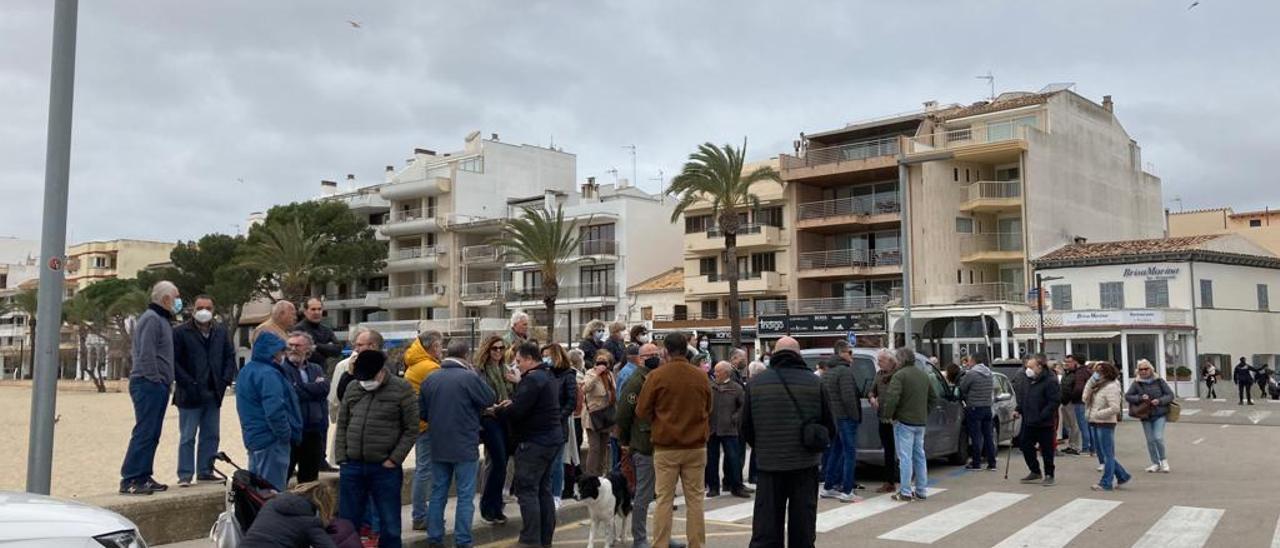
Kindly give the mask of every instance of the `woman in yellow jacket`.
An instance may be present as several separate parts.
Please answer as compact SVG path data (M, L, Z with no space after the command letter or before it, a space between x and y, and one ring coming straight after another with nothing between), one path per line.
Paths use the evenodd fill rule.
M419 394L422 384L429 375L440 369L439 362L443 352L443 335L437 331L424 331L418 335L404 354L405 370L404 378L411 384L415 394ZM419 428L420 433L415 445L415 467L411 497L413 530L426 530L427 504L431 483L431 460L430 441L427 422L420 421Z

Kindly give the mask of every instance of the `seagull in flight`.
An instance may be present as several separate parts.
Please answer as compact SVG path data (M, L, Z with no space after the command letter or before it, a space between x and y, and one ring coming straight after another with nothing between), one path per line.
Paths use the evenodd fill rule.
M1200 0L1195 0L1197 1L1194 1L1189 5L1187 9L1188 11L1200 5Z
M360 22L352 20L347 20L346 22L352 27L357 29L362 28L362 26Z

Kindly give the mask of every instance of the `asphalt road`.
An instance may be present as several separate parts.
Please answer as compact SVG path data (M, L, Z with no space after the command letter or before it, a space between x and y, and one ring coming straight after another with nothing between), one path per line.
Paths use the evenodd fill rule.
M1184 402L1184 410L1201 409L1166 429L1171 474L1149 474L1142 471L1148 464L1145 440L1137 421L1125 421L1117 431L1118 457L1136 478L1121 490L1105 493L1088 489L1098 479L1093 457L1059 457L1056 487L1018 484L1017 479L1027 471L1019 453L1014 454L1009 481L999 472L969 472L932 462L929 475L937 491L927 501L895 505L871 492L861 503L843 504L828 500L819 501L820 527L817 546L902 546L924 544L939 546L1089 546L1094 548L1140 546L1175 548L1202 546L1241 547L1280 547L1276 532L1280 509L1280 488L1272 477L1280 435L1280 405L1259 402L1254 408L1236 406L1234 402ZM729 497L707 500L708 524L708 546L741 547L750 542L752 502ZM585 546L587 523L580 521L562 524L555 537L557 546ZM883 471L873 467L859 467L859 481L874 489L883 478ZM675 529L682 534L684 522L677 520ZM1007 449L1000 452L1002 470Z

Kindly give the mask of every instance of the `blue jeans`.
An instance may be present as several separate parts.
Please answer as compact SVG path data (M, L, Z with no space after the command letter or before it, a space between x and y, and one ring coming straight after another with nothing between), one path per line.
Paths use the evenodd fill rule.
M383 548L399 548L401 544L401 512L400 496L403 479L403 469L398 466L386 469L381 461L372 463L348 461L340 464L339 491L339 517L360 524L368 506L372 502L379 524L379 546Z
M1092 427L1086 420L1086 413L1085 404L1081 403L1071 404L1076 418L1077 427L1081 429L1082 446L1082 450L1087 452L1094 450L1093 442Z
M487 471L485 475L484 486L480 502L481 517L495 517L503 515L504 510L503 489L505 483L508 454L506 444L505 423L491 417L483 417L481 421L482 430L481 435L486 452L486 465Z
M432 468L430 436L429 432L422 432L418 437L415 443L415 467L411 490L411 515L413 521L425 521L428 516L428 507L427 500L432 492Z
M621 473L621 460L620 445L617 438L610 436L610 450L611 461L610 473Z
M833 442L828 460L824 466L825 488L829 490L839 489L842 493L848 494L853 492L855 486L856 454L858 421L848 418L838 418L837 425L838 436Z
M1096 444L1095 448L1098 454L1103 460L1104 470L1098 485L1110 491L1113 487L1113 480L1118 480L1120 484L1130 481L1131 476L1115 457L1115 446L1114 442L1115 428L1095 427L1093 431Z
M709 491L719 492L721 488L719 469L721 448L723 447L724 459L723 467L725 488L731 492L740 491L743 487L741 475L742 466L739 441L737 436L725 436L711 435L707 444L707 461L704 474L706 486Z
M213 462L218 450L220 438L220 406L212 404L205 404L196 408L178 408L180 439L178 450L178 458L177 473L179 480L192 480L193 472L203 476L212 475ZM197 451L197 435L199 442Z
M1147 443L1147 447L1150 459L1153 464L1160 464L1161 461L1166 459L1166 455L1164 439L1164 433L1166 422L1166 417L1161 416L1153 419L1142 421L1143 430Z
M561 498L565 484L564 444L560 444L552 459L550 473L551 491L553 498Z
M964 420L969 442L970 462L971 467L978 467L985 460L989 467L996 467L996 453L992 407L966 407L964 411Z
M278 491L286 491L288 481L288 470L292 446L290 441L278 442L259 450L249 450L249 470L275 486Z
M474 513L474 500L478 467L478 461L470 461L454 463L436 461L431 464L433 481L427 523L427 537L429 543L443 543L445 531L444 511L447 503L451 483L457 482L454 533L454 542L456 546L470 545L472 541L472 525Z
M144 482L153 477L154 460L162 430L164 415L169 401L169 389L167 385L142 378L130 378L129 389L135 415L135 422L124 460L121 467L122 486L131 483Z
M894 422L894 434L900 470L899 494L910 497L913 493L925 494L928 481L927 476L926 457L924 447L925 426L915 426Z

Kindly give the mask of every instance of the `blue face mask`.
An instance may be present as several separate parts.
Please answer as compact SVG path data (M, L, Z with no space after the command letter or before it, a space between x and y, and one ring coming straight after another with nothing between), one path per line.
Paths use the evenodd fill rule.
M1091 378L1095 381L1101 380L1102 377L1101 377L1100 373L1096 372L1094 372L1091 376Z
M174 299L172 313L176 315L176 314L180 313L183 307L183 303L182 298L178 297Z
M552 365L552 362L551 358L547 357L543 357L541 363L545 365L550 366Z

